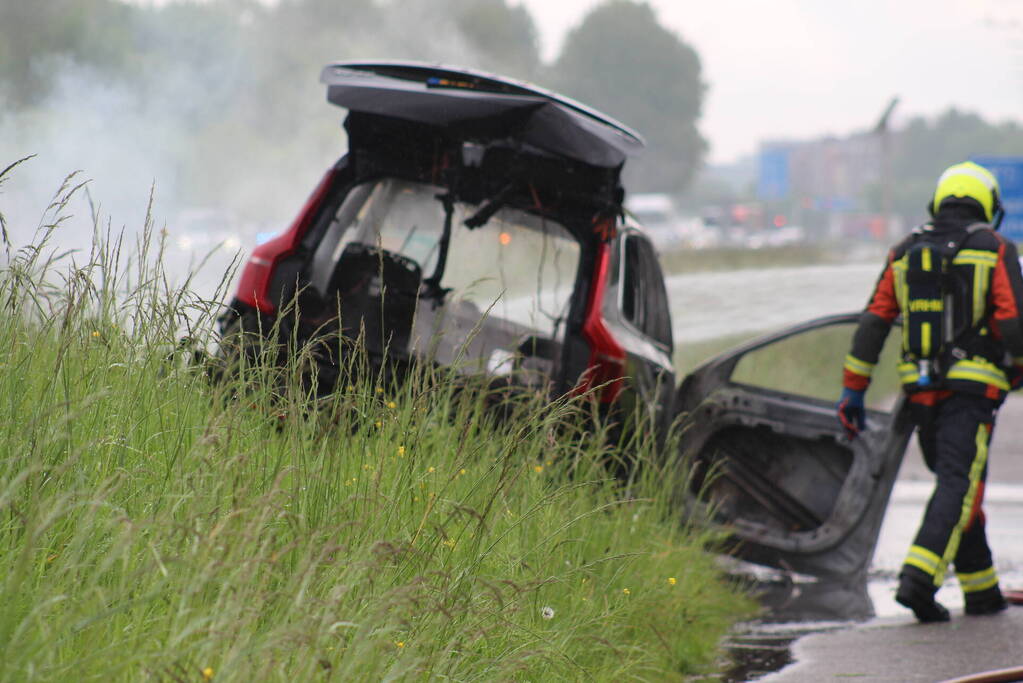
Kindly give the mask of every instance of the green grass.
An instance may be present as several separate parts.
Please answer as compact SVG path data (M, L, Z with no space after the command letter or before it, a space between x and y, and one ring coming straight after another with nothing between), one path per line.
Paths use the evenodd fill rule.
M53 257L49 242L74 189L64 186L35 245L16 252L0 275L0 587L0 681L41 680L489 680L671 680L713 670L721 637L732 623L753 613L751 605L717 569L705 548L713 537L666 502L685 474L644 439L630 446L643 465L628 487L608 478L602 465L610 453L599 437L578 427L585 400L521 400L514 420L498 422L478 395L455 391L452 382L420 377L387 392L366 380L319 401L303 394L295 363L281 374L261 364L241 368L237 378L219 386L173 351L185 322L202 344L215 307L167 284L156 247L135 252L100 234L93 254L77 256L78 265Z
M757 249L719 247L706 249L683 248L660 252L661 265L666 274L680 274L711 271L755 269L843 262L847 258L841 249L829 244L799 244L795 245Z
M676 341L673 363L680 377L684 377L706 361L721 353L725 352L757 336L756 334L737 334L724 337L696 342Z
M850 349L855 325L837 325L823 328L785 339L744 355L737 364L730 379L735 382L828 401L837 401L842 391L842 371L845 357ZM867 407L886 411L891 409L900 393L896 364L900 357L901 342L897 328L888 336L866 396ZM689 344L681 343L676 350L675 365L683 376L713 357L734 348L758 336L746 334Z

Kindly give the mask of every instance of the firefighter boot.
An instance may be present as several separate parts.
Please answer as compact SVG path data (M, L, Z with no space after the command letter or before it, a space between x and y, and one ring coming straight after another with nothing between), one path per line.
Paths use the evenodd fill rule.
M1000 612L1007 608L1008 604L1001 592L999 587L996 585L988 589L975 592L966 593L964 597L965 606L964 610L967 615L988 615Z
M925 623L950 621L950 616L948 610L934 599L935 587L921 581L906 573L902 573L896 595L896 602L912 610L918 621Z

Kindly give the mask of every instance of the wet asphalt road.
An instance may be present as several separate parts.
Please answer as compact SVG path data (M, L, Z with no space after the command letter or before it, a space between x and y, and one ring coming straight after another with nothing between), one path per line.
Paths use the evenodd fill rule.
M896 575L914 535L933 483L914 449L907 454L885 518L868 581L866 600L877 616L865 622L799 622L759 625L737 640L747 646L765 645L757 654L775 654L761 667L753 666L735 680L760 680L772 683L804 683L835 680L891 681L938 681L994 669L1023 666L1023 606L1012 606L1004 613L988 617L963 616L961 593L954 577L948 580L936 597L952 611L951 623L919 625L910 612L894 602ZM1021 420L992 446L992 470L985 502L989 539L1003 588L1023 589L1023 455L1023 440L1009 438L1023 427ZM1023 397L1014 398L1011 414L1023 413Z
M766 677L752 668L749 677L773 683L854 679L868 681L939 681L980 671L1023 665L1023 606L1010 607L1009 611L993 617L963 617L961 593L952 577L937 596L954 614L949 624L921 625L894 600L896 576L919 522L933 483L914 442L905 457L879 539L866 592L877 617L862 624L847 622L777 624L758 627L748 638L772 643L779 656L769 658L768 669L792 662ZM769 331L827 314L862 309L880 266L870 263L670 276L667 285L674 315L676 337L681 343L707 340L728 335ZM1023 589L1023 394L1010 397L999 416L991 451L985 508L990 542L1003 587ZM785 651L790 640L806 632L791 645L791 654Z
M908 611L895 602L896 575L914 535L933 483L914 444L906 456L887 512L872 565L868 590L877 618L864 622L809 635L796 640L790 651L793 662L776 673L758 679L775 683L796 683L851 679L867 681L939 681L995 669L1023 666L1023 606L1012 606L1002 614L984 617L963 616L961 592L954 577L947 581L936 597L952 611L951 623L919 625ZM1003 588L1023 589L1023 396L1014 395L1002 409L992 445L989 476L985 499L988 535ZM814 624L792 624L789 628L813 630Z
M952 621L941 624L918 624L904 617L883 617L853 628L809 635L797 641L793 648L794 663L776 673L758 679L767 683L815 683L847 680L901 683L912 681L942 681L987 671L1023 666L1023 608L1018 606L997 615L980 617L966 617L954 609Z

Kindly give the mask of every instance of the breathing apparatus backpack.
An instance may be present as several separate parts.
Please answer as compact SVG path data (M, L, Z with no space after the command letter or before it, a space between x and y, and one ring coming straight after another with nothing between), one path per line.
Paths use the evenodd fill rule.
M957 360L968 356L970 343L977 335L978 327L974 326L969 294L970 283L954 269L953 264L956 257L972 233L991 226L978 222L960 231L936 233L920 228L914 231L916 238L906 252L907 268L906 274L907 304L903 313L904 334L903 347L904 361L916 363L919 374L918 387L928 387L942 380L949 366Z

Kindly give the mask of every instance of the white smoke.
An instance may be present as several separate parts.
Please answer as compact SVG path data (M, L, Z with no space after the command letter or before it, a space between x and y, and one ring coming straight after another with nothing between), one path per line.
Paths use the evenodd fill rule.
M236 249L250 250L257 233L284 229L323 173L344 151L343 111L326 103L318 75L323 64L342 59L410 58L475 66L480 65L448 18L422 3L387 4L386 21L370 26L346 25L342 9L336 27L315 26L315 17L292 16L292 22L251 27L259 18L247 17L241 26L215 22L205 31L191 31L189 22L153 8L134 24L134 42L139 51L137 73L115 73L59 56L33 56L33 68L49 86L47 97L29 109L0 108L0 168L28 154L36 156L13 171L0 193L0 206L15 246L29 243L62 179L76 170L89 183L68 208L72 214L55 235L56 248L88 250L93 234L90 200L98 207L102 223L133 237L143 230L151 189L155 228L168 230L167 270L181 276L218 241L228 240L200 282L216 282ZM180 13L195 10L182 3ZM172 55L168 61L153 55Z

